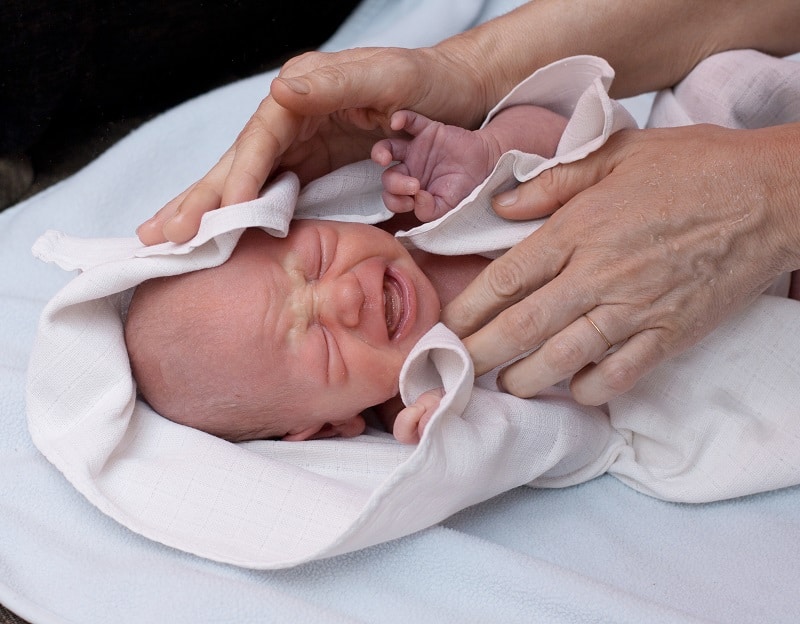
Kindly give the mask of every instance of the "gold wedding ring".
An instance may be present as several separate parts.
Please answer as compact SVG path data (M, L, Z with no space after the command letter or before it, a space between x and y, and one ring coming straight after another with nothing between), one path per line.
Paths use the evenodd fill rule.
M602 331L598 326L588 315L589 314L584 314L584 318L588 321L607 345L607 349L611 349L613 345Z

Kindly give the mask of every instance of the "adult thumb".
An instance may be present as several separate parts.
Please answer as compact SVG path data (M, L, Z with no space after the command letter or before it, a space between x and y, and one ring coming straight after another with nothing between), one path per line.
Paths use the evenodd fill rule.
M416 65L392 48L357 48L333 53L309 52L288 62L271 84L270 94L278 104L298 114L305 115L323 115L341 110L359 108L373 109L388 116L396 110L408 107L414 100L414 89L408 86L420 83L414 76Z
M536 177L511 190L498 194L492 198L492 207L499 216L512 220L524 220L540 218L550 215L577 195L601 181L613 170L613 163L616 159L609 156L617 148L610 142L580 160L556 165L542 172Z

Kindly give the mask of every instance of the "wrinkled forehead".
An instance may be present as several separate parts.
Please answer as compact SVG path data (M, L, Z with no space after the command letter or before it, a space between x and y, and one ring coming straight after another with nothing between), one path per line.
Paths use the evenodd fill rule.
M322 235L335 235L337 249L345 248L360 242L385 244L402 247L401 243L391 234L378 225L357 222L314 219L298 219L292 221L285 238L274 237L260 229L250 229L245 232L238 246L245 248L256 246L259 242L283 249L290 249L296 252L307 251L317 243Z
M285 271L288 258L300 258L311 246L316 238L317 223L311 221L293 222L290 233L284 238L277 238L258 228L250 228L244 232L229 259L218 266L168 277L149 280L135 288L134 298L145 304L169 309L174 316L182 316L182 311L192 310L213 316L215 311L223 312L229 318L255 311L259 308L258 303L271 295L279 296L281 278Z
M250 228L243 233L231 257L226 263L230 268L250 262L268 264L283 264L288 256L297 255L302 255L310 250L317 239L320 222L316 221L293 221L285 238L275 237L258 228Z

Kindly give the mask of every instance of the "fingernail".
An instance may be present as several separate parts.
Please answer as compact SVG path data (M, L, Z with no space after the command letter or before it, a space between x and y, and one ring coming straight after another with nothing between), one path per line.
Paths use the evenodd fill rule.
M517 189L513 189L513 190L498 194L493 199L495 203L501 206L509 206L517 202L519 193L518 193Z
M280 80L293 91L298 94L306 94L310 93L310 86L308 82L304 80L295 78L285 78L281 77Z

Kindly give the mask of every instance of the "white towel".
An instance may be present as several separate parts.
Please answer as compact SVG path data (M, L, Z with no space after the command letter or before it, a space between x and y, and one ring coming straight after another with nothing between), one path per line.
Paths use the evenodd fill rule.
M639 490L673 500L712 500L800 483L798 427L791 415L800 393L789 381L800 377L800 334L792 327L798 303L767 296L682 357L662 366L629 394L605 408L578 407L560 388L528 401L494 392L492 375L485 376L473 387L471 365L461 342L439 325L411 353L401 374L401 392L408 401L427 388L443 385L446 394L418 447L405 447L379 431L351 440L230 443L165 420L136 400L121 333L125 291L147 278L212 266L226 260L244 226L260 226L282 236L295 207L297 217L318 215L320 206L329 206L328 218L352 207L355 193L361 198L358 220L376 221L386 216L379 197L379 169L369 163L355 164L309 185L301 195L293 175L282 176L260 200L210 213L191 243L143 248L134 241L77 240L58 234L46 234L34 248L39 257L82 270L45 308L31 361L28 396L29 429L37 446L94 505L124 525L152 539L209 558L255 568L279 568L358 549L426 528L459 510L521 484L562 487L590 479L608 470ZM516 179L528 179L550 165L580 158L601 145L613 131L633 123L628 114L605 94L613 74L603 60L578 56L545 68L521 85L500 105L549 97L554 83L571 86L547 104L572 117L553 161L513 152L503 157L486 183L449 215L405 234L410 243L441 253L494 252L518 241L537 224L507 224L488 210L487 195Z

